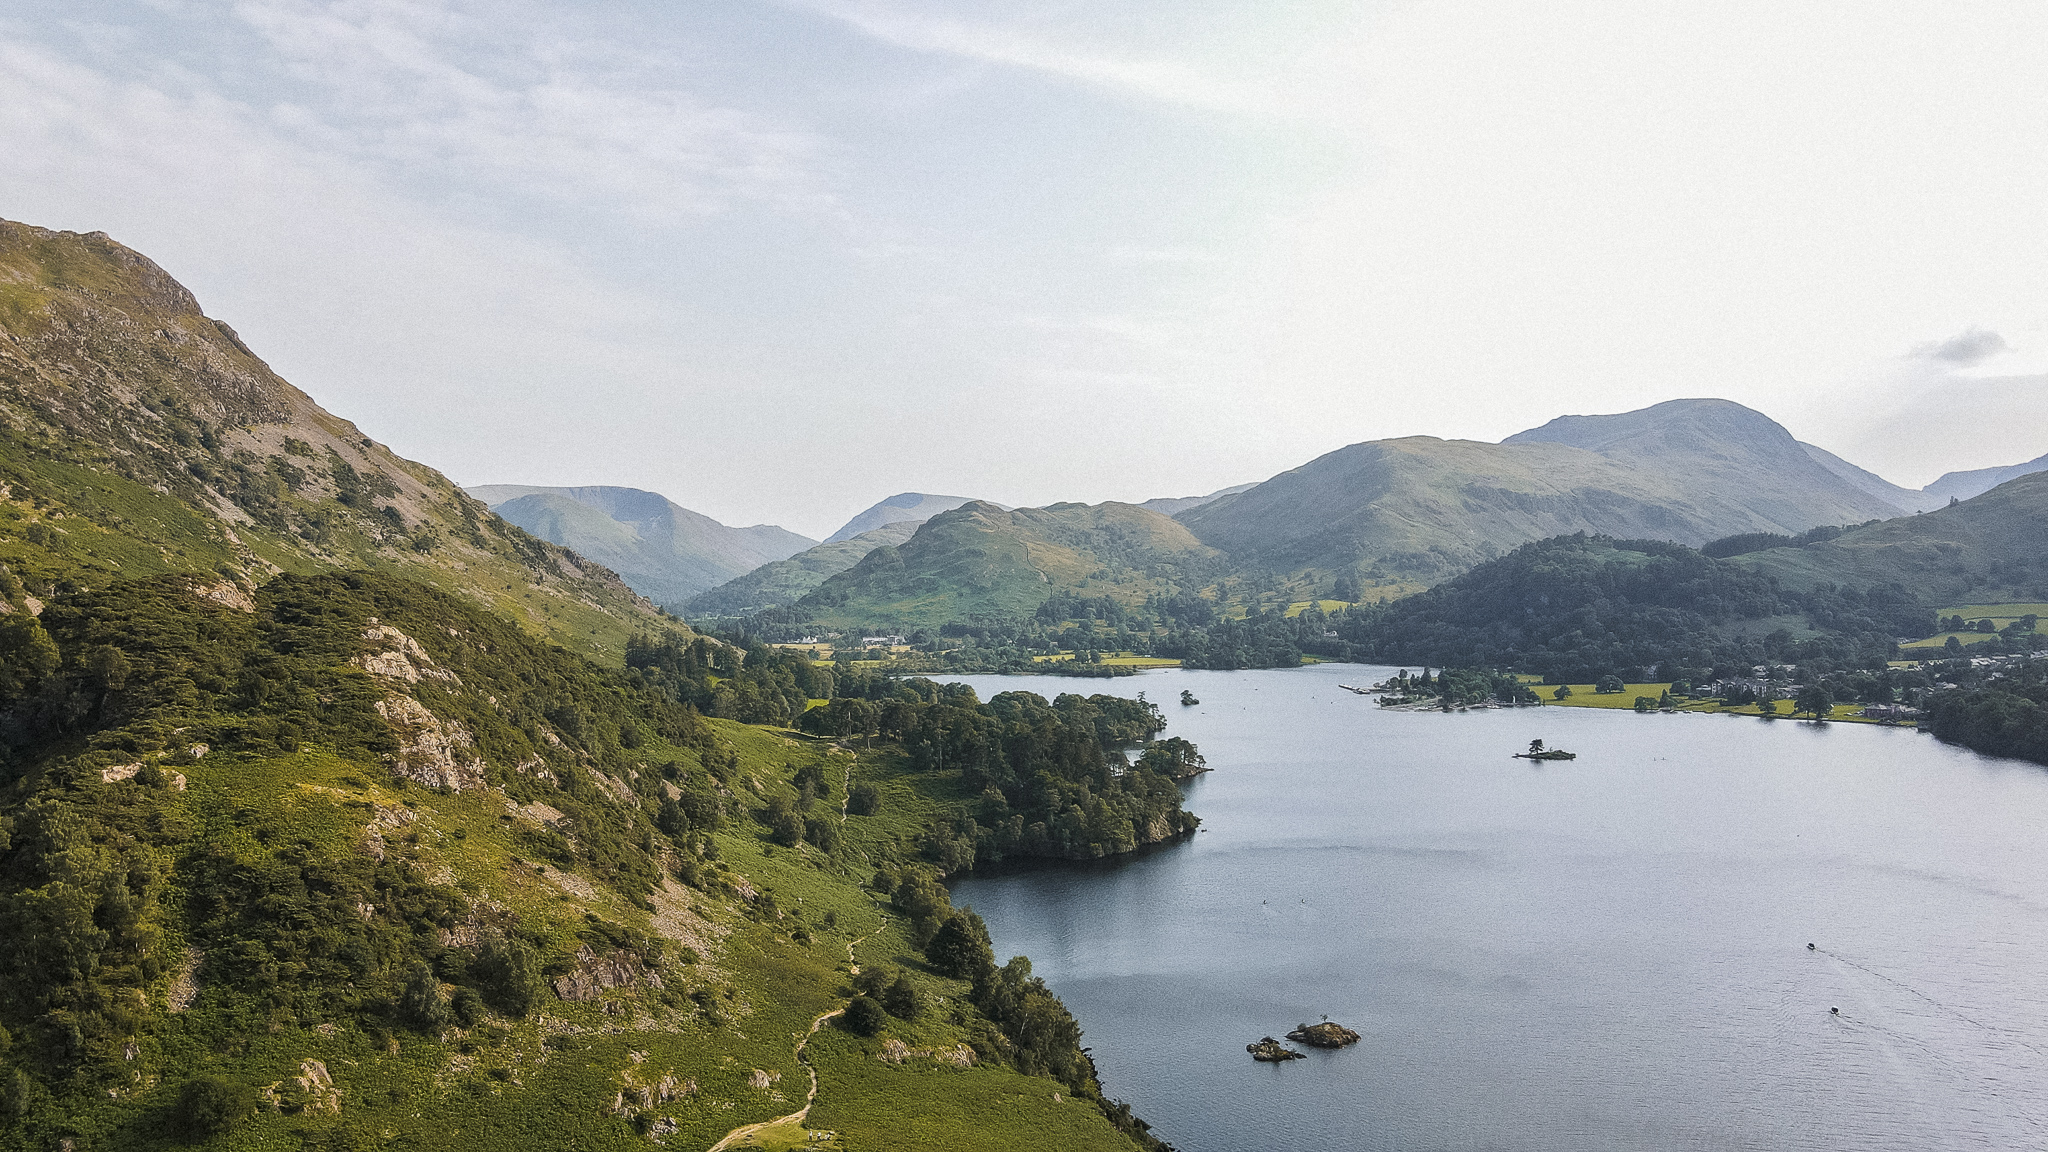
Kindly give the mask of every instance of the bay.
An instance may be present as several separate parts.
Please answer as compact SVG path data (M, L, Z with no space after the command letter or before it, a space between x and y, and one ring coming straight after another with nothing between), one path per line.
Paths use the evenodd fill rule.
M1183 1152L1276 1148L1439 1149L1956 1149L2048 1147L2048 770L1953 749L1906 729L1547 707L1445 714L1392 712L1337 687L1383 678L1392 669L1326 665L1224 674L1176 670L1109 682L965 676L985 699L997 691L1147 693L1214 769L1185 789L1205 827L1191 840L1120 861L1033 866L959 878L953 894L988 920L999 958L1025 953L1078 1017L1109 1096L1126 1100ZM1276 1066L1253 1063L1244 1044L1327 1016L1362 1033L1360 1044ZM1574 762L1532 764L1509 757L1535 737L1580 754ZM1195 708L1173 703L1183 687L1202 700Z

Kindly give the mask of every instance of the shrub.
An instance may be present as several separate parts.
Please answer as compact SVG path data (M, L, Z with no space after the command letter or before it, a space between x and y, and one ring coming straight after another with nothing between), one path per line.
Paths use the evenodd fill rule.
M810 843L829 853L838 847L840 840L839 826L836 820L828 816L809 817L804 821L805 837Z
M906 976L900 974L881 992L880 1003L889 1015L905 1020L915 1020L920 1013L921 1005L918 995Z
M484 1000L503 1015L521 1020L528 1014L540 990L540 965L534 951L520 939L503 938L486 941L468 970Z
M865 995L857 995L851 1000L842 1017L847 1030L862 1036L875 1036L886 1024L889 1015L880 1004Z
M450 1006L437 977L426 964L415 962L399 1000L399 1013L406 1021L421 1031L432 1033L447 1025L452 1017Z
M452 998L451 1007L453 1016L457 1023L466 1028L473 1027L482 1021L485 1015L485 1007L483 999L475 989L468 987L463 987L458 989Z
M881 805L881 794L877 786L869 782L862 782L854 785L850 791L846 810L850 815L869 816L879 812Z
M992 947L986 927L978 916L970 910L962 910L945 919L923 950L935 969L944 975L966 979L976 979L993 966Z
M792 810L781 810L773 813L770 819L771 834L775 842L786 847L794 847L805 839L806 828L804 819Z
M254 1108L254 1098L250 1088L219 1076L209 1075L188 1080L181 1089L173 1110L173 1119L177 1129L190 1139L204 1140L227 1132Z

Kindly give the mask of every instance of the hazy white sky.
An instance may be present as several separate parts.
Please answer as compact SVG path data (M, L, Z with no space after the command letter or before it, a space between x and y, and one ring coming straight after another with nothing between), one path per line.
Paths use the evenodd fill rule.
M1135 0L1122 4L795 0L783 3L473 0L0 0L0 216L114 236L156 258L292 380L381 440L466 482L609 483L648 487L730 523L777 522L815 537L900 489L978 495L1017 505L1190 494L1272 474L1351 441L1416 433L1495 439L1563 413L1619 411L1678 396L1724 396L1770 412L1802 436L1905 484L2048 452L2048 8L2029 3L1385 3Z

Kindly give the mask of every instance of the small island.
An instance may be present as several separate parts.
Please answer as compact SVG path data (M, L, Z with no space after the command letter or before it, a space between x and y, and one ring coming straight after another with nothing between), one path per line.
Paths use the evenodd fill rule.
M1286 1038L1320 1048L1333 1049L1357 1043L1361 1037L1357 1032L1326 1019L1314 1025L1303 1024L1286 1034Z
M1306 1058L1304 1053L1287 1048L1270 1035L1246 1047L1256 1061L1275 1063Z
M1527 751L1512 754L1514 758L1537 760L1566 761L1575 759L1577 754L1560 749L1546 749L1544 743L1540 738L1531 741Z

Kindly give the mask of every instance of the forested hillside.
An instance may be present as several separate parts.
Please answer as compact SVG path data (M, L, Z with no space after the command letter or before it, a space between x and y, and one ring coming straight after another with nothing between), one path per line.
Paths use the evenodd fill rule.
M1531 544L1425 592L1382 608L1349 612L1335 630L1359 658L1395 663L1423 663L1537 672L1555 682L1589 682L1611 673L1653 668L1736 669L1762 662L1820 658L1856 665L1886 658L1897 636L1926 636L1934 631L1933 609L1895 588L1835 589L1789 594L1761 575L1681 545L1574 535Z

